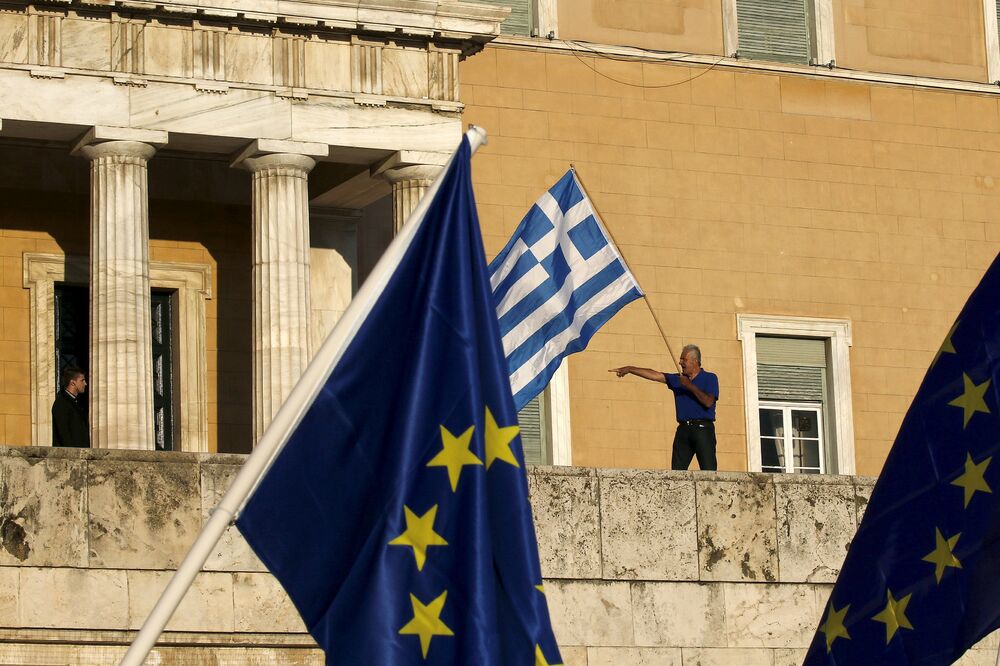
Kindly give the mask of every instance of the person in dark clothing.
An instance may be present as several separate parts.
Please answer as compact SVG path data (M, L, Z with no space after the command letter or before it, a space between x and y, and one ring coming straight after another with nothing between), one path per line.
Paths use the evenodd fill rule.
M52 407L53 439L53 446L76 447L90 447L89 431L86 414L83 408L79 403L79 396L85 392L87 383L84 373L79 367L70 366L64 369L61 378L61 389L57 395Z
M701 368L701 351L696 345L686 345L683 349L680 358L681 373L666 373L646 368L626 366L609 370L619 377L631 374L653 381L665 383L674 394L678 425L673 444L671 467L675 470L686 470L696 455L700 470L717 470L715 425L716 405L719 395L718 376Z

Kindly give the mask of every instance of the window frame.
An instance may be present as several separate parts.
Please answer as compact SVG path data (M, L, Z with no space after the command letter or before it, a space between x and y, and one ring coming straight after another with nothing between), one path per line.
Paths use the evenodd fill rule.
M993 84L1000 82L1000 21L997 14L997 0L983 0L983 12L988 75L989 83Z
M176 290L177 302L175 400L175 451L209 452L206 300L212 299L212 271L208 264L151 261L149 263L150 289ZM51 446L51 405L56 383L51 363L54 358L54 284L59 283L89 285L89 259L84 256L25 252L23 256L23 286L29 290L30 313L32 446Z
M825 452L828 445L828 439L825 432L826 426L823 420L823 411L821 403L811 402L800 403L789 401L778 401L766 400L758 404L758 415L761 410L780 410L782 414L784 453L785 462L784 469L781 473L804 473L797 471L793 463L794 455L794 437L791 426L791 412L796 411L807 411L815 413L817 417L817 428L819 448L819 466L818 475L827 474ZM758 436L758 452L762 444L763 436ZM789 421L786 426L784 418L787 414ZM778 473L767 470L766 473ZM760 471L764 471L763 464Z
M813 42L811 55L812 65L834 67L836 62L834 27L833 0L805 0L811 3L811 12L812 22L809 27L810 37ZM724 55L728 57L735 57L739 50L737 0L722 0L722 6Z
M771 335L826 339L829 344L832 389L830 395L832 402L827 447L836 450L837 469L834 473L842 475L854 475L856 471L849 349L853 344L850 320L803 317L746 314L740 313L737 317L737 334L743 348L743 366L748 470L757 472L761 470L758 382L756 341L758 335Z

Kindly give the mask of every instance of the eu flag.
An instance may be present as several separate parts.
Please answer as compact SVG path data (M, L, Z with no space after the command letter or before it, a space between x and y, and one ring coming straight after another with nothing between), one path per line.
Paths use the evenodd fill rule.
M528 498L526 472L470 181L470 146L465 138L443 177L440 189L395 270L304 417L242 511L236 526L284 587L332 665L468 664L505 666L559 663L560 659L546 605Z
M994 261L942 343L901 426L824 612L805 661L806 665L950 664L1000 624L1000 426L1000 257Z

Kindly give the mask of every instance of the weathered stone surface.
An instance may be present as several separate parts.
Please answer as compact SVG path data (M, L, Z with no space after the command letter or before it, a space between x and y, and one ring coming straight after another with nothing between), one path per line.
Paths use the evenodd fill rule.
M588 649L588 666L682 666L682 652L680 648L599 648Z
M528 476L529 490L543 576L547 578L601 578L601 547L598 478L592 469L547 467L533 469Z
M769 474L718 474L715 479L695 481L697 497L700 580L773 582L777 580L777 565L775 495L774 485Z
M813 586L800 584L772 584L754 585L727 583L723 585L725 604L726 644L733 647L761 647L775 648L809 647L820 613L819 595Z
M19 622L18 607L19 579L19 567L0 567L0 625L9 627L18 626Z
M805 658L807 651L806 647L799 649L778 649L774 651L774 666L801 666Z
M725 603L722 585L707 583L642 583L632 583L632 599L635 630L635 646L725 646Z
M0 457L0 564L83 567L87 565L86 504L86 461L11 455Z
M225 531L205 564L205 570L246 571L265 571L266 569L235 526L230 525ZM207 521L212 511L222 498L239 470L239 466L224 464L214 464L207 462L200 465L201 521Z
M295 632L306 633L307 630L298 612L277 580L268 573L235 573L233 577L233 594L235 609L235 622L236 630L242 632Z
M688 475L669 472L622 470L599 471L601 519L601 553L603 557L603 577L607 579L670 580L698 580L698 542L694 485Z
M586 647L564 647L560 646L560 651L563 666L588 666L588 651Z
M231 574L202 572L195 579L166 627L167 631L193 631L230 632L234 631L233 583ZM131 629L139 629L168 583L174 572L170 571L133 571L128 571L129 625Z
M773 666L773 651L766 649L728 648L684 648L682 654L684 666L751 666Z
M871 497L874 486L874 479L863 477L859 477L854 479L855 495L855 499L857 515L856 524L860 525L862 519Z
M628 583L577 581L554 581L545 582L546 595L556 637L560 645L579 646L604 646L631 645L633 634L633 613Z
M89 519L88 523L91 565L101 567L142 568L176 568L201 528L201 509L198 467L195 462L123 463L116 460L94 460L88 464Z
M289 648L254 648L213 646L205 647L159 647L152 649L146 663L161 666L189 666L193 664L273 666L322 666L325 662L322 652L317 649ZM127 645L77 645L55 644L14 643L0 645L0 663L11 666L88 666L92 664L117 664L127 651Z
M21 567L20 572L20 584L19 593L21 620L20 626L36 628L126 629L128 621L128 600L126 572L122 570L104 570L90 569Z
M970 649L964 655L954 662L954 666L994 666L997 662L997 655L996 650L990 650Z
M774 480L776 495L779 580L783 582L835 582L856 527L856 508L853 485L849 477L801 476L801 478L777 475Z

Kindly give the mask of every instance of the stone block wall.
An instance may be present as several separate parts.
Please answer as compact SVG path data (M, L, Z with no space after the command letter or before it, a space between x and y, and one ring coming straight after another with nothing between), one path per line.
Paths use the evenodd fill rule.
M528 473L547 596L566 666L710 665L725 664L781 666L800 663L873 485L866 478L535 467ZM109 664L119 658L243 461L242 456L18 447L0 449L0 664ZM322 657L284 593L233 529L229 529L181 605L149 664L322 664ZM994 664L997 644L989 638L963 658L962 664Z

